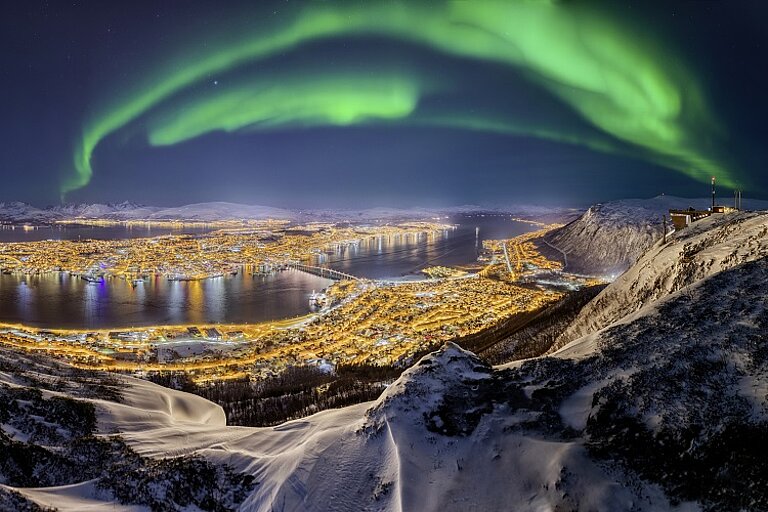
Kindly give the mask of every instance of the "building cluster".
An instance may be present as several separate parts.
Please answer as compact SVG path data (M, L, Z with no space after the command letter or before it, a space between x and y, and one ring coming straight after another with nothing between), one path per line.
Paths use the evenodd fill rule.
M742 190L734 190L734 202L733 206L721 205L717 204L716 193L716 177L711 177L711 196L712 200L711 207L705 210L699 209L691 207L687 209L669 209L670 218L675 229L679 230L688 226L692 223L710 216L714 214L722 214L738 212L742 209Z
M483 253L480 257L488 264L483 271L483 275L492 276L508 281L514 282L529 281L528 277L539 275L544 271L559 272L563 270L563 262L551 259L541 253L537 244L545 233L558 225L553 225L542 229L526 233L508 240L483 240Z
M441 279L455 277L460 277L465 276L468 272L465 270L451 267L439 266L431 266L421 270L421 272L430 278L437 279Z
M200 235L171 235L162 237L119 240L52 240L29 242L0 243L0 271L32 274L50 272L66 272L90 280L122 278L134 281L155 275L163 276L171 280L197 280L237 273L244 269L254 272L269 272L280 269L293 262L312 261L312 255L366 238L441 231L447 226L420 222L388 226L338 226L330 224L312 225L299 228L222 230Z

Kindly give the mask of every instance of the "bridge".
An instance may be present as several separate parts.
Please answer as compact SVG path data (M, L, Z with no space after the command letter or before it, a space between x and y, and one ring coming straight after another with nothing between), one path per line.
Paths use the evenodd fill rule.
M287 267L322 277L335 280L359 280L358 277L333 269L325 267L308 265L300 263L289 263Z

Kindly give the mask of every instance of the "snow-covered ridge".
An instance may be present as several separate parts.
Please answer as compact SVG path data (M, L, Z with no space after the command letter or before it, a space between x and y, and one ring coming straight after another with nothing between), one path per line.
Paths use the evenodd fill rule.
M706 200L693 200L664 196L646 200L629 199L594 205L576 220L548 234L545 238L546 242L566 253L568 257L568 270L577 273L608 276L620 274L632 265L663 233L662 216L667 215L669 208L706 207Z
M400 417L408 417L423 425L424 418L428 419L431 427L440 432L466 433L465 426L446 424L438 412L447 396L464 393L463 388L467 382L485 380L492 372L490 367L473 354L452 343L447 343L439 350L422 358L417 364L405 371L399 379L389 386L367 413L366 429L379 430L387 423Z
M112 405L102 418L104 428L117 429L140 454L163 457L198 453L217 463L225 463L253 475L259 484L240 509L251 511L293 510L324 511L333 510L428 511L502 510L514 504L515 510L534 511L568 507L572 509L623 510L641 499L627 484L629 477L616 470L608 471L590 457L581 441L562 437L563 426L551 430L558 413L544 410L546 403L530 396L531 390L544 386L557 368L549 368L550 377L524 377L537 381L526 391L514 370L495 371L472 354L450 343L406 371L377 401L318 414L271 428L222 427L199 421L169 421L164 414L166 408L153 392L154 385L142 383L127 400L128 404L118 411ZM643 501L636 510L674 509L656 488L643 489ZM161 412L160 422L144 411L144 407ZM181 400L184 393L173 393Z
M568 270L573 272L610 277L621 274L634 264L663 234L663 216L667 217L668 231L672 228L669 219L669 210L693 207L697 209L707 209L711 203L711 199L705 198L693 199L670 196L658 196L650 199L627 199L598 204L591 207L579 218L568 224L549 233L544 239L549 244L566 253L568 258ZM744 202L744 207L752 209L768 209L768 201L749 200Z
M612 283L585 307L556 343L553 351L570 341L599 330L657 300L708 277L746 262L764 258L768 253L768 213L739 213L713 216L697 222L689 227L667 237L667 244L659 241L638 260L636 264Z

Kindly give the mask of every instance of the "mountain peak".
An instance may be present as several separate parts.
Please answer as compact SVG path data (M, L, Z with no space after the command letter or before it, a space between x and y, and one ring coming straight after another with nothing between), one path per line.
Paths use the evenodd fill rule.
M379 398L366 414L366 429L377 431L387 422L394 421L411 425L425 425L443 434L444 426L438 418L441 408L453 397L466 395L466 388L474 386L478 382L489 377L492 372L491 367L471 352L464 350L455 343L447 342L438 350L423 357L414 365L403 373ZM467 432L451 432L461 434Z

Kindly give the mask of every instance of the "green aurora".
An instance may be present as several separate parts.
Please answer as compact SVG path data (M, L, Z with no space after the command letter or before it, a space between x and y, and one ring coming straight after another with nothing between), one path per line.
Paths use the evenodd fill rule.
M215 130L231 132L249 127L265 129L271 127L295 124L344 126L369 121L406 118L415 110L418 100L418 85L409 76L385 75L334 74L314 77L308 81L305 76L287 77L276 82L273 75L267 80L255 80L237 84L233 87L219 87L214 93L206 92L187 101L174 104L170 110L162 112L150 121L149 140L152 145L166 145L175 144Z
M410 2L364 3L313 3L268 27L226 34L204 51L165 59L159 72L143 77L142 85L115 97L87 121L74 152L74 171L62 183L62 195L87 185L92 177L91 155L102 139L130 125L141 125L152 145L174 144L214 131L253 131L295 126L347 125L366 123L409 123L525 135L589 147L594 150L627 155L670 168L703 182L715 173L723 186L732 186L736 178L719 151L722 132L706 102L701 85L687 65L669 51L609 17L575 3L482 0L478 2L458 1L436 4ZM240 78L211 92L198 89L214 75L230 73L288 52L299 52L312 42L355 37L390 38L459 59L468 59L513 68L523 79L552 96L583 121L586 130L525 114L500 117L457 108L424 112L420 103L436 90L455 88L450 78L433 76L427 71L367 63L361 67L324 70L301 69L290 72Z

